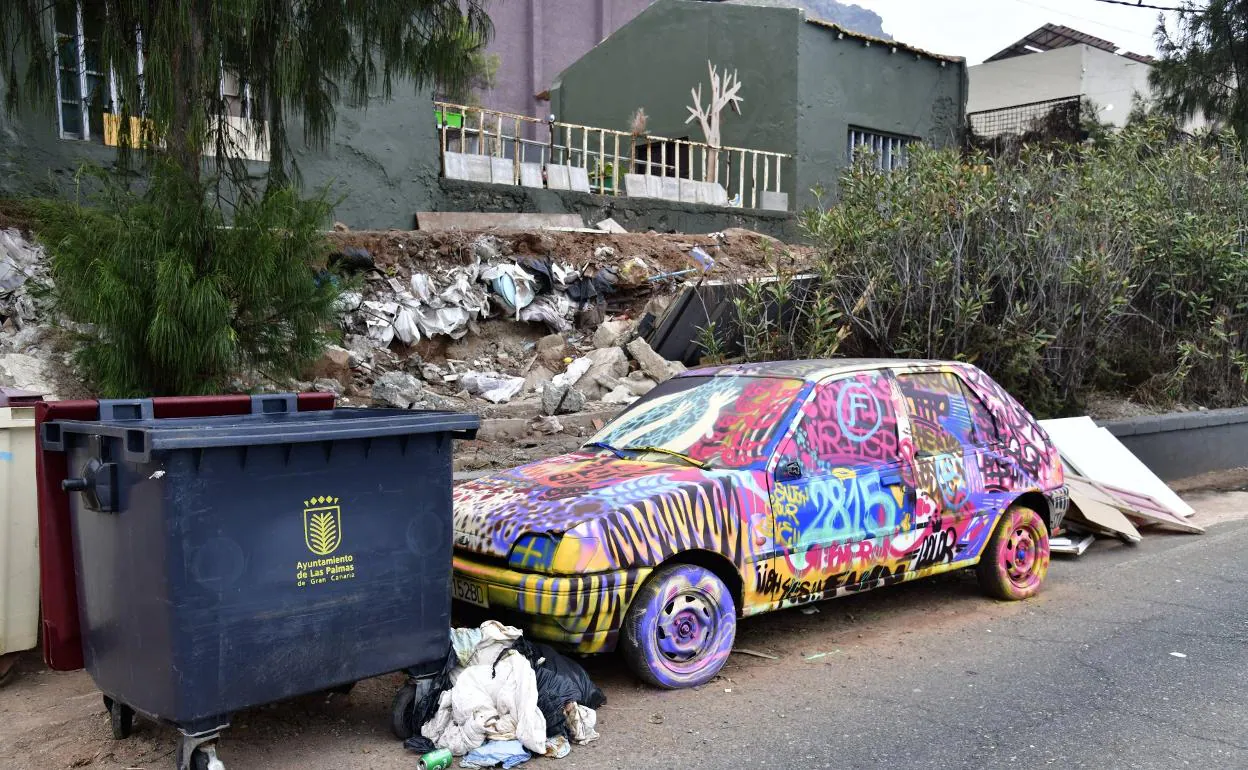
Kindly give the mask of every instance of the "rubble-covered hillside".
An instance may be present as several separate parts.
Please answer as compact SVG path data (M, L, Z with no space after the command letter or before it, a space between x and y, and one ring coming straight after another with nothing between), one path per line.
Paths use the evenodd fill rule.
M479 441L466 446L458 463L463 470L509 464L574 444L607 418L683 367L655 355L640 333L653 325L685 282L707 279L739 280L772 274L777 266L799 270L813 258L812 253L750 231L734 230L700 236L544 230L519 232L333 232L331 262L319 278L342 284L340 344L331 346L300 382L273 382L257 374L241 375L233 385L241 392L310 389L335 392L343 404L475 411L488 418ZM44 251L27 230L0 229L0 385L76 397L93 395L73 379L65 325L51 316L45 297L48 280Z

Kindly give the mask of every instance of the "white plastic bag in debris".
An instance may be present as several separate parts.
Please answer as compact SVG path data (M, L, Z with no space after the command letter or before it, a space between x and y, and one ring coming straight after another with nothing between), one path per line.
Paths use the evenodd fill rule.
M480 271L480 279L489 283L503 305L510 314L517 314L532 303L536 295L536 279L519 265L513 264L488 265Z
M399 310L399 303L393 302L364 301L362 305L362 310L367 326L368 337L380 347L388 347L395 335L395 317Z
M421 728L421 735L460 757L491 740L519 740L526 749L536 754L544 754L546 747L546 721L537 704L538 693L535 674L527 659L508 648L522 633L518 630L493 621L482 625L479 637L474 631L451 636L459 661L468 666L453 673L454 685L440 696L438 713ZM471 653L466 647L474 644Z
M520 393L524 387L525 379L493 372L468 372L461 376L460 383L470 394L479 396L496 404L506 403Z
M597 715L595 710L570 701L565 707L564 712L567 718L567 722L572 741L581 746L592 742L600 737L599 733L596 731Z
M544 322L554 333L565 333L571 331L573 325L569 319L575 314L576 306L567 296L561 293L541 295L535 299L526 307L521 310L518 315L518 320L530 322Z
M6 292L15 290L24 284L42 258L43 252L42 248L26 240L16 229L0 230L0 291Z
M593 360L587 356L576 359L568 365L564 372L554 376L551 383L558 387L570 387L576 384L588 371L593 366Z

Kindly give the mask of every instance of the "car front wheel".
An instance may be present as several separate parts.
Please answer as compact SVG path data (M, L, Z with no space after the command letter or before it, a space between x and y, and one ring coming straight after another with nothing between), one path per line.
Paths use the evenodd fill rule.
M648 684L665 689L694 687L710 681L720 671L730 654L735 636L736 610L732 594L721 580L710 571L694 565L676 564L659 569L644 584L634 599L626 617L621 640L622 655L637 676Z
M1048 529L1041 515L1026 506L1014 505L1009 508L1001 518L981 557L977 570L981 587L991 596L1005 600L1022 600L1035 595L1040 588L1048 569L1050 557Z

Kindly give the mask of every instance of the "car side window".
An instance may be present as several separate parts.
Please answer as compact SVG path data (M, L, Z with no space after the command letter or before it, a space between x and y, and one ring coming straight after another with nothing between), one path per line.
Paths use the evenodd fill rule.
M959 377L958 379L963 391L965 402L969 410L977 441L981 445L988 445L997 443L1000 439L995 419L981 396Z
M896 462L899 454L896 414L887 377L883 372L866 372L816 385L813 397L804 404L794 434L781 450L785 459L797 459L806 471L815 475L828 475L836 468L848 468L877 465Z
M952 372L899 373L897 379L905 402L916 452L935 454L960 453L965 447L976 445L975 422L965 389L959 378Z

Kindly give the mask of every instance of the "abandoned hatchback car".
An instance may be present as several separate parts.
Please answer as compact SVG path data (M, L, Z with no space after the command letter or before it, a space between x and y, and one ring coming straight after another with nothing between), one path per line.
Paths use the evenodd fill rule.
M665 382L616 418L579 451L465 483L455 491L456 548L454 586L456 599L526 628L531 635L584 652L608 651L619 645L630 666L646 682L670 688L699 685L716 675L732 648L737 618L975 565L984 590L1000 599L1024 599L1037 592L1048 568L1048 532L1064 516L1068 502L1058 453L1031 415L987 375L969 364L887 360L832 360L743 365L691 371Z

